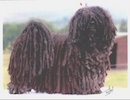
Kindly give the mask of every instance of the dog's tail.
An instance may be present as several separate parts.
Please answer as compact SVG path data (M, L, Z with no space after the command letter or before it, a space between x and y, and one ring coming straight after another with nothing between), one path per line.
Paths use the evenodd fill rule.
M53 63L53 46L50 32L46 26L41 23L42 22L31 20L18 37L14 43L13 48L11 54L9 65L9 66L8 70L10 75L11 81L11 82L14 86L15 84L21 87L22 86L26 84L27 85L33 84L32 83L33 79L42 74L49 68L52 67ZM34 81L33 83L35 84Z

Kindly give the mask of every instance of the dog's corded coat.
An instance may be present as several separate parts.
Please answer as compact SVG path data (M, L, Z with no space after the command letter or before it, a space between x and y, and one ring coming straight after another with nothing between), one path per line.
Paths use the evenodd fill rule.
M107 73L107 70L110 69L110 62L109 57L114 43L116 28L114 24L110 15L105 10L100 7L86 7L78 10L72 18L69 25L69 30L68 35L54 35L53 38L49 31L43 24L36 22L32 22L29 24L27 26L20 35L15 42L12 52L10 60L9 69L9 73L11 77L11 82L9 83L9 87L10 93L23 93L31 90L32 89L36 90L36 92L59 93L66 94L90 94L101 93L100 87L103 87Z

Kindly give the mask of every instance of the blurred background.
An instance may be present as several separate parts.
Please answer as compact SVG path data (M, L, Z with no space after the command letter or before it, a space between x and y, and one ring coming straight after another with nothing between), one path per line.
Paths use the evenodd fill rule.
M8 74L8 67L10 56L12 45L12 44L18 35L22 30L25 26L28 21L32 19L39 19L44 23L47 25L51 32L56 33L67 33L68 29L69 22L72 17L77 10L82 7L93 6L100 6L104 8L110 13L117 28L117 31L116 42L113 48L113 52L110 57L111 63L111 69L112 70L108 71L108 75L105 82L105 86L107 87L111 86L115 87L126 88L128 84L128 78L127 80L128 75L127 70L127 38L128 32L127 34L128 28L127 30L128 18L127 14L128 10L128 4L127 0L98 0L48 0L12 0L8 1L0 1L1 10L0 11L2 17L3 23L3 80L3 85L5 90L10 79L10 78Z

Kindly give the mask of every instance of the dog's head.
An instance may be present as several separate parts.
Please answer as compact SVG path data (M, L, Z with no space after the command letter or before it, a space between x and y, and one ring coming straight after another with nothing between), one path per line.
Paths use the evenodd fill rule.
M111 16L108 14L109 13L100 7L96 6L97 7L87 7L79 9L72 18L70 22L69 31L69 38L71 42L72 43L73 43L84 49L86 48L88 51L88 49L93 50L91 49L98 48L96 49L103 51L101 50L111 49L113 40L114 40L116 29L116 28L113 22Z

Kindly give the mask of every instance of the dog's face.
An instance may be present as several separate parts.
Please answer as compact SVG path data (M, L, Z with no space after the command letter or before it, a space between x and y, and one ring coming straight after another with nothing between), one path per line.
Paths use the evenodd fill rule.
M82 48L91 49L96 48L100 50L105 49L110 47L113 40L115 36L115 33L116 29L111 18L106 11L99 7L85 7L87 8L82 8L77 11L73 17L70 23L69 32L69 39L74 43L82 47Z

